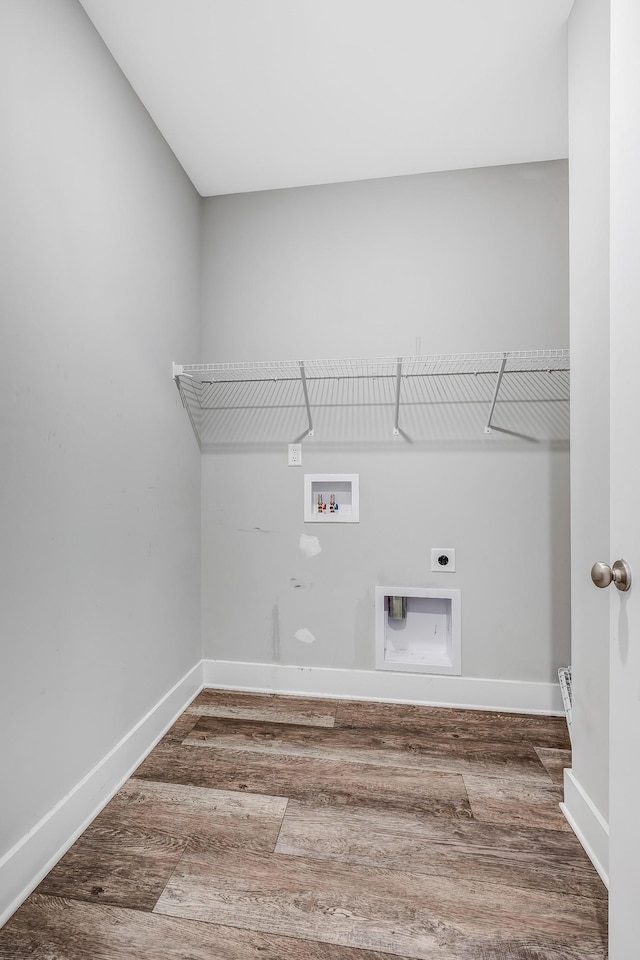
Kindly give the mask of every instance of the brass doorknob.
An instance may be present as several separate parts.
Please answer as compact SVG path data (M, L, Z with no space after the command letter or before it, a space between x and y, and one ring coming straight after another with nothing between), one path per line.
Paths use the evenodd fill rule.
M609 586L613 582L618 590L623 591L627 591L630 589L632 580L631 569L625 560L619 559L611 567L607 564L603 562L598 562L594 564L591 570L591 578L594 584L601 589Z

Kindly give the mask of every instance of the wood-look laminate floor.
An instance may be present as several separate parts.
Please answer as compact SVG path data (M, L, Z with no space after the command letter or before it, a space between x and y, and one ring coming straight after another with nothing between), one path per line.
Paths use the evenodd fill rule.
M560 812L562 769L571 763L564 719L387 704L357 703L210 691L202 692L130 779L0 932L1 960L371 960L393 957L421 960L606 960L607 892Z

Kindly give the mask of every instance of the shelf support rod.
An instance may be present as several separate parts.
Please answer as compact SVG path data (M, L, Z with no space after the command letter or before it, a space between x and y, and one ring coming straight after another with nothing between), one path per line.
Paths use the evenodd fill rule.
M484 429L485 434L490 434L492 431L492 419L499 391L505 368L507 360L507 356L506 353L503 357L498 374L488 418L487 423Z
M304 397L308 420L308 436L313 438L314 434L311 412L306 377L305 373L304 362L300 362L299 366L300 368L300 374Z
M395 414L395 425L393 431L393 436L399 436L399 420L400 398L401 385L402 367L402 358L398 357L397 362L396 385Z

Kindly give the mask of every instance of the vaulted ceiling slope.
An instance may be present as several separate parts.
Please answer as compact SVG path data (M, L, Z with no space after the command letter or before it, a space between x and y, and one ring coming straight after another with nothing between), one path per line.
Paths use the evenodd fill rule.
M111 0L81 0L84 9L202 196L559 158L567 155L567 72L566 21L574 0Z

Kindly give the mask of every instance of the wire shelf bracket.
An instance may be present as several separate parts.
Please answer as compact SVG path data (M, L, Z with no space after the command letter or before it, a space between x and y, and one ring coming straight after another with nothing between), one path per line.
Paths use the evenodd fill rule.
M314 432L310 406L309 397L304 362L300 362L300 375L304 397L308 420L308 428L307 437L314 437Z
M395 423L393 431L393 435L396 436L400 435L399 424L400 398L401 390L402 366L402 357L399 357L397 362L396 381L395 410Z
M499 392L507 361L507 355L505 354L502 360L499 371L497 376L496 383L492 400L487 423L484 429L485 434L491 434L492 430L492 420Z

